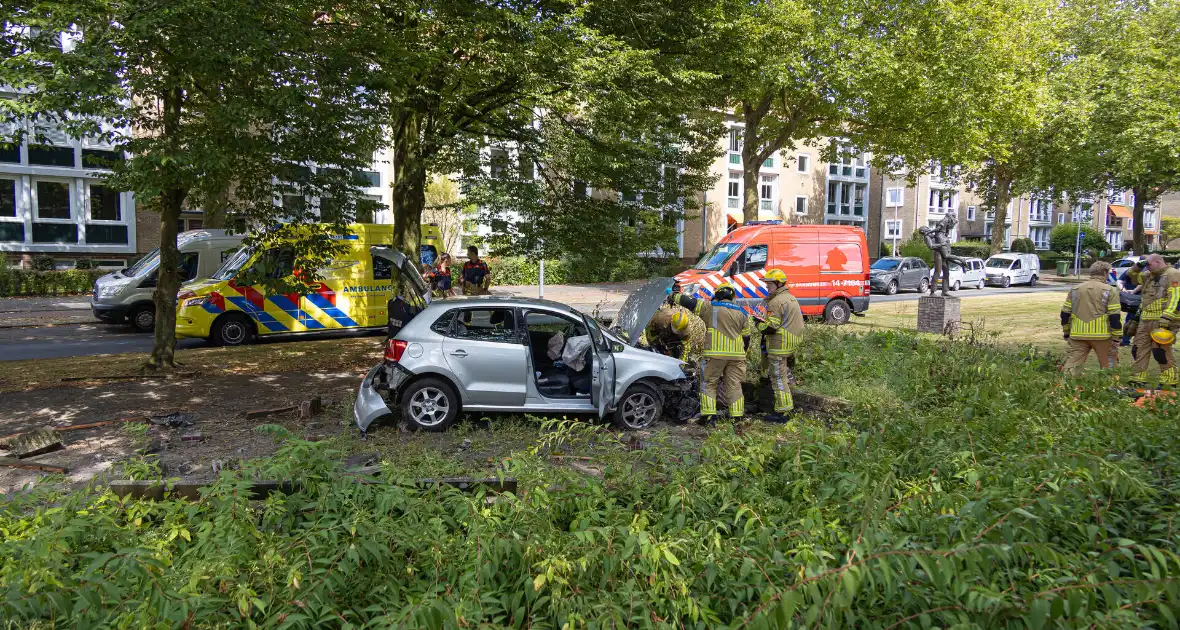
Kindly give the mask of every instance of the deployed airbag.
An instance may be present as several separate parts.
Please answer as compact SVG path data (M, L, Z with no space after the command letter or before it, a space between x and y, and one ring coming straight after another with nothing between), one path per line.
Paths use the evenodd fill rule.
M586 366L586 358L587 352L591 345L591 341L588 335L570 337L566 340L565 347L562 353L562 362L575 372L581 372Z

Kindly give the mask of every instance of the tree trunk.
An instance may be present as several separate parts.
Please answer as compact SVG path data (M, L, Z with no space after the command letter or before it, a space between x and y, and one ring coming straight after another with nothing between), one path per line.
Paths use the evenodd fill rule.
M427 178L421 135L421 117L417 113L408 115L394 132L393 160L392 211L394 225L394 246L415 262L419 260L420 236L420 225L425 206L425 194Z
M743 222L757 221L759 217L759 176L762 163L758 152L763 140L759 137L762 117L757 108L743 102L744 121L745 125L741 149L743 173Z
M157 271L157 283L153 298L155 309L154 343L152 352L146 367L150 369L173 368L176 337L176 300L180 285L178 273L180 262L180 254L177 244L178 225L184 194L181 190L173 190L165 193L159 198L160 210L160 259Z
M995 219L991 230L991 254L999 253L1003 250L1004 244L1005 225L1007 217L1007 210L1011 195L1012 177L1006 173L998 172L994 179L995 183L994 201L995 205L994 210Z
M160 261L157 270L157 283L153 298L156 312L155 317L153 349L145 369L171 368L175 366L174 356L176 337L176 305L179 282L180 253L177 244L178 222L187 192L178 186L163 192L157 199L161 216L160 233ZM174 88L165 93L163 100L163 134L172 139L172 158L180 151L178 146L183 96L180 88Z
M1144 220L1145 206L1147 202L1147 192L1145 188L1141 186L1135 186L1133 189L1134 200L1133 213L1133 253L1136 255L1142 255L1146 253L1146 240Z
M758 184L759 170L757 167L752 167L747 165L749 161L743 155L743 185L744 189L743 206L743 222L757 221L759 217L759 188Z

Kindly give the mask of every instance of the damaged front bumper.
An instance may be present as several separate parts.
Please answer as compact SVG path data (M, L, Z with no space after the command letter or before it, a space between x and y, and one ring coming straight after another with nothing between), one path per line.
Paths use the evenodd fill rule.
M375 420L393 412L386 399L396 404L396 395L401 385L411 375L408 371L397 365L387 365L383 363L375 366L368 372L359 387L358 394L353 407L354 422L363 434Z

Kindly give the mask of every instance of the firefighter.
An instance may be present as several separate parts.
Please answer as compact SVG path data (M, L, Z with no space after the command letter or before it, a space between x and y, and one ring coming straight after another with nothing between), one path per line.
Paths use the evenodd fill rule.
M685 307L705 323L707 330L707 336L702 367L701 408L702 423L712 422L717 413L717 397L719 388L729 402L729 417L738 422L744 415L744 398L742 386L746 370L746 350L748 338L752 331L750 318L744 310L733 301L736 297L736 292L732 284L722 283L714 292L711 302L677 293L672 294L669 298L670 303Z
M1089 279L1071 290L1061 310L1060 319L1064 337L1067 341L1066 359L1063 369L1068 375L1077 375L1081 371L1092 349L1097 355L1101 368L1112 367L1118 341L1122 335L1121 312L1118 290L1105 282L1111 267L1110 263L1096 262L1089 269Z
M683 309L671 306L662 306L652 318L644 332L647 346L662 354L676 357L687 363L690 345L687 339L689 332L689 313Z
M774 395L774 412L765 416L765 420L773 422L783 422L794 409L790 388L795 353L801 342L804 329L804 321L799 302L789 291L789 285L785 273L780 269L770 269L765 274L763 280L770 294L766 302L766 317L757 324L763 336L765 350L768 357L771 384Z
M1169 336L1163 333L1153 334L1162 329L1173 334L1180 328L1180 270L1168 266L1160 254L1152 254L1148 256L1147 272L1142 274L1142 283L1140 317L1133 344L1134 367L1129 383L1132 387L1146 388L1149 362L1153 357L1160 366L1160 390L1174 390L1180 381L1180 372L1175 361L1172 343L1167 343Z
M475 296L489 294L491 275L487 264L479 258L478 250L474 245L467 248L468 260L463 266L461 273L461 282L464 295Z

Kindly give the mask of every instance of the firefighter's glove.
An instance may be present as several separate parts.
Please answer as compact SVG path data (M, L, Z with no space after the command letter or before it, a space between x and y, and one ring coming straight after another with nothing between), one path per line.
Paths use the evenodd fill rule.
M1160 323L1162 327L1170 331L1174 332L1180 329L1180 320L1178 320L1172 315L1165 313L1161 317Z
M1070 336L1070 328L1067 324L1066 326L1062 326L1063 334L1063 339L1069 340Z

